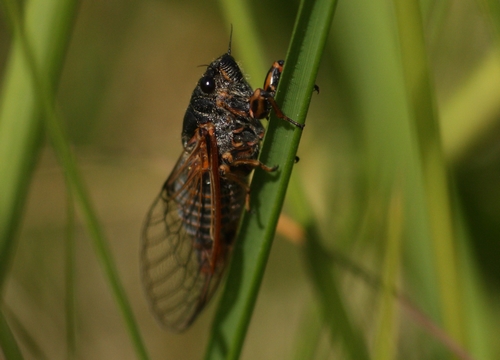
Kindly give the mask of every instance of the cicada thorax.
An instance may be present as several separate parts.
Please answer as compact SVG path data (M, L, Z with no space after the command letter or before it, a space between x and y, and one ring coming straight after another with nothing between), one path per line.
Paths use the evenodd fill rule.
M264 129L259 120L251 117L249 111L249 99L253 92L231 54L224 54L209 65L194 91L184 118L182 137L184 147L188 153L194 145L203 150L199 152L207 155L205 163L202 167L203 177L202 194L190 211L190 219L196 227L199 224L208 226L202 229L204 237L221 242L221 246L231 244L237 225L248 188L248 177L255 165L246 161L257 162L260 148L260 142L264 134ZM222 239L214 238L214 221L215 211L221 211L223 230L221 232ZM214 204L214 196L218 197L217 207ZM197 217L204 221L198 223Z

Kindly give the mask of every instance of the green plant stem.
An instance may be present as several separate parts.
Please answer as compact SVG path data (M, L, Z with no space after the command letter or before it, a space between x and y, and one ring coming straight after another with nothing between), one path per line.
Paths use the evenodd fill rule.
M500 49L494 47L476 66L469 76L441 108L441 119L440 123L443 137L443 147L448 161L452 166L457 165L466 158L472 148L483 142L485 137L494 132L498 122L498 114L500 110L500 68Z
M98 258L102 266L115 299L124 319L137 355L139 359L148 359L149 357L129 302L120 280L117 269L110 251L107 240L101 227L96 213L90 201L90 198L78 170L68 142L56 117L54 112L48 116L49 123L48 124L49 135L57 155L65 171L65 175L80 209L88 231L92 240Z
M397 308L397 300L392 289L397 288L397 282L400 271L400 267L402 242L402 236L404 221L403 187L397 183L393 187L394 190L391 199L388 210L387 220L387 231L382 281L379 298L379 322L378 327L375 333L373 356L374 359L387 360L396 358L396 346L397 332L395 328Z
M14 24L15 34L19 41L20 52L19 56L25 65L23 72L29 82L34 104L36 104L38 112L42 114L46 121L46 129L57 156L65 172L66 180L69 185L77 203L80 207L87 228L94 243L95 249L118 305L122 313L138 357L142 359L149 359L147 351L143 342L130 305L120 281L119 276L97 216L90 202L90 198L86 190L76 165L76 162L70 148L69 142L65 135L58 117L55 111L54 89L45 73L41 71L41 67L39 63L25 33L15 6L11 3L6 3L10 17Z
M305 227L305 244L303 253L306 270L313 285L319 305L322 319L329 332L331 344L341 343L343 348L350 359L370 359L369 354L360 328L355 325L347 309L340 285L333 266L337 262L327 249L322 245L318 226L303 187L298 182L296 176L290 180L289 191L295 195L290 197L293 207L294 217ZM307 332L310 330L302 327L301 332Z
M216 315L206 355L206 359L235 359L239 357L255 303L276 228L302 131L272 115L260 160L267 165L279 164L279 169L274 174L256 170L252 183L251 212L244 214L239 233L234 248L227 281ZM320 60L333 16L336 1L303 1L300 8L276 99L284 113L300 123L304 122L310 101ZM286 89L286 93L281 93L279 89Z
M0 311L0 355L4 355L6 359L13 360L22 360L23 358L20 350L17 345L17 343L9 327L2 311Z
M13 331L16 335L18 342L22 344L24 349L30 354L30 358L41 360L47 360L48 358L31 333L24 325L22 321L12 311L5 303L2 307L2 313L8 321ZM7 337L11 342L16 339ZM16 345L10 344L6 346L14 346ZM12 357L6 356L7 360ZM4 336L2 333L2 339ZM5 322L4 326L7 324Z
M329 329L331 344L335 344L340 340L347 355L347 358L354 360L366 360L370 359L369 353L364 341L362 333L354 324L346 309L339 287L332 270L332 257L329 256L328 251L320 244L320 237L317 231L317 227L313 220L306 229L307 236L306 247L304 253L311 280L314 286L321 305L323 318Z
M75 220L74 201L71 193L69 184L67 184L67 228L65 254L66 258L65 267L65 284L66 296L65 300L66 332L66 359L71 360L75 358L76 349L75 318L76 313L75 280L75 238L74 234L75 228Z
M233 47L233 54L237 54L238 59L244 59L245 71L249 74L262 74L267 65L262 55L264 46L258 35L256 22L252 20L252 11L248 1L219 0L219 5L228 23L231 24L237 19L237 27L233 27L233 45L236 45L236 52ZM256 86L254 77L250 77L250 82L252 86ZM259 82L258 86L262 86Z
M297 332L294 338L293 345L290 350L290 354L288 358L298 360L309 359L313 359L315 354L317 354L324 325L323 315L320 311L320 307L315 304L308 304L308 305L301 317L300 324L297 328Z
M27 70L28 66L20 30L14 32L10 55L6 66L0 103L0 172L1 176L0 187L0 293L2 292L15 245L15 241L31 177L38 155L42 138L41 106L35 92L30 72ZM25 33L33 47L33 54L41 72L45 73L51 88L55 88L61 72L63 58L68 44L77 4L75 0L32 0L25 3L24 14ZM17 5L14 1L4 0L2 4L5 10L17 12ZM23 29L19 14L9 17L13 28Z
M399 34L404 74L409 105L412 112L416 130L418 148L421 161L424 184L426 205L431 232L434 256L439 284L441 309L446 330L461 344L465 344L465 332L463 314L463 300L462 291L459 284L459 267L457 262L456 241L450 195L448 186L447 169L441 145L439 126L425 49L423 29L418 0L394 0Z

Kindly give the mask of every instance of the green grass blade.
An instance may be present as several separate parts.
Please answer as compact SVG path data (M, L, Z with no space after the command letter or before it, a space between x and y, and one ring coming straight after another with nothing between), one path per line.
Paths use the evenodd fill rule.
M382 7L373 2L366 2L362 0L353 0L339 4L339 14L334 25L331 48L335 51L343 79L343 91L350 100L349 120L359 153L354 160L360 164L362 180L367 184L360 187L362 196L357 198L366 221L373 223L359 233L357 225L348 231L340 241L353 245L360 234L366 241L366 246L378 246L374 239L379 239L378 227L385 226L386 220L382 224L378 215L374 215L373 206L386 208L392 191L391 187L399 181L404 188L405 219L404 238L404 268L406 279L413 289L412 294L414 302L436 321L441 321L437 297L438 289L432 257L430 234L424 200L424 191L419 159L415 149L414 128L411 123L404 87L399 50L395 40L394 13L390 7Z
M49 129L50 136L63 167L70 183L77 203L81 211L88 230L92 239L96 254L102 266L112 292L123 317L137 356L141 359L148 359L149 356L133 314L132 309L120 280L117 269L110 251L107 240L101 227L99 221L77 168L68 143L62 130L55 118L50 122Z
M6 320L2 311L0 311L0 352L6 359L11 360L22 360L23 357L15 339Z
M11 311L8 307L4 305L3 312L8 319L10 326L16 335L19 343L23 345L23 349L30 354L31 358L39 360L47 360L48 358L44 352L40 345L35 339L30 330L26 328L22 321L18 318L16 314Z
M403 227L404 223L402 191L402 187L395 184L393 194L389 206L387 220L387 234L383 266L382 285L379 298L380 298L378 315L379 321L378 327L375 332L374 348L373 349L374 359L387 360L396 358L397 350L397 334L396 325L397 301L393 289L397 288L397 281L400 274L400 269Z
M252 183L252 192L251 207L257 211L244 214L240 231L234 249L226 286L217 311L207 352L206 358L213 359L225 358L230 359L238 358L243 344L274 235L277 222L282 206L288 182L293 166L296 152L302 131L272 116L270 124L262 150L261 161L269 165L279 164L279 170L273 174L257 170ZM303 1L299 13L278 91L277 100L285 114L303 124L309 106L317 71L334 12L336 1L325 1ZM286 89L286 93L281 93L279 89Z
M65 252L66 259L65 264L65 286L66 290L65 307L66 333L66 359L70 360L75 358L76 348L76 328L75 324L76 316L75 277L76 265L75 261L76 257L75 250L75 238L74 234L75 230L75 221L74 200L67 184L67 228Z
M328 255L328 251L321 245L316 226L312 223L306 230L307 236L305 255L311 279L318 295L321 304L323 317L329 329L331 344L336 344L340 339L344 349L351 359L362 360L370 358L362 333L353 323L348 313L341 295L339 287L332 271L332 257Z
M332 269L336 261L334 256L325 249L320 238L318 225L314 217L314 212L306 196L304 187L301 186L296 177L292 177L289 188L290 193L289 204L295 219L305 227L305 242L303 252L304 262L311 282L314 288L318 305L321 309L322 321L329 331L330 347L339 343L351 359L370 359L367 346L364 340L362 329L355 325L352 315L345 304L345 297L339 284L339 272ZM308 332L307 328L302 332Z
M0 181L0 293L4 284L15 243L16 236L31 176L38 154L43 133L40 116L41 111L29 72L19 36L15 35L13 39L10 56L7 63L0 102L0 174L2 174ZM41 71L45 74L53 89L57 83L61 72L63 57L67 46L75 12L77 1L46 0L28 1L24 9L26 34L33 46L33 53ZM4 0L2 4L5 10L15 2Z
M319 308L316 304L309 304L307 309L305 309L304 313L301 317L301 320L296 332L294 344L291 350L288 358L298 360L309 359L313 359L318 352L319 345L324 326L323 327L324 321Z
M324 324L328 328L330 339L330 344L342 344L342 347L351 359L370 359L368 350L361 330L352 322L352 316L345 305L344 301L336 274L333 270L335 259L322 244L317 223L313 217L313 213L304 191L295 177L290 182L289 189L292 194L291 201L295 217L305 228L305 238L304 261L311 281L315 290ZM310 329L302 329L302 332L308 332Z
M240 59L244 59L244 69L249 74L263 74L270 64L266 64L262 55L264 47L258 36L256 21L252 21L250 5L248 1L219 0L220 7L226 20L230 24L237 19L237 27L233 28L233 53ZM260 79L257 85L254 77L250 77L250 83L254 86L261 86ZM238 46L240 44L245 46Z
M127 329L131 338L137 357L141 359L148 359L149 356L133 314L132 309L120 280L117 269L110 251L107 240L101 227L99 221L77 168L68 143L62 130L55 117L53 117L48 127L50 136L57 154L65 170L65 175L67 176L77 203L81 211L95 248L96 254L102 266L112 292L126 324Z
M498 122L497 115L500 110L500 68L500 52L499 48L493 48L475 67L468 77L441 108L441 119L440 123L443 135L443 148L449 163L455 166L464 160L474 146L483 142L486 135L495 131Z
M463 298L460 286L453 218L450 195L448 187L447 170L441 144L439 125L430 75L427 63L427 56L425 48L423 28L418 0L394 0L395 5L405 80L408 99L415 125L417 141L421 162L425 193L425 198L432 240L433 252L440 292L441 311L445 327L452 337L461 344L465 343L465 331L463 309Z
M80 208L88 230L94 243L97 255L107 277L114 296L123 316L135 350L138 357L142 359L148 359L148 355L137 325L134 318L132 310L120 281L118 273L96 214L77 168L76 162L70 149L69 142L64 133L54 107L54 92L45 73L41 71L30 42L26 37L15 7L7 3L11 18L15 26L15 33L20 42L21 52L20 58L24 60L26 65L25 71L28 81L31 76L31 85L35 103L40 106L39 111L44 115L48 134L58 158L65 171L66 180L69 185Z
M461 245L459 253L459 259L464 266L464 275L462 279L464 290L465 307L467 330L467 350L471 359L478 359L491 360L498 357L498 350L496 346L497 339L495 335L498 331L498 327L496 327L498 318L495 312L488 303L484 283L476 265L470 255L470 240L466 235L464 229L460 229L461 235L460 237Z
M484 8L485 15L489 17L492 24L496 32L497 42L500 42L500 4L498 1L494 0L486 0L482 2L481 3L481 4Z

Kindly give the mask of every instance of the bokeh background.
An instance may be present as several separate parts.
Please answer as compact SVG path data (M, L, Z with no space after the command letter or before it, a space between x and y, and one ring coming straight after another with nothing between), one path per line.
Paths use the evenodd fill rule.
M79 166L98 212L141 331L153 359L201 359L207 341L217 296L187 333L178 335L161 330L150 313L140 285L138 260L140 231L145 214L181 152L180 134L183 116L192 91L205 65L227 50L230 22L236 34L232 53L238 60L246 44L238 42L239 18L226 18L219 2L191 0L177 1L143 0L103 1L83 0L79 6L58 92L58 108L77 155ZM403 82L395 53L398 41L391 1L379 1L373 6L358 0L339 3L316 83L322 91L313 97L294 172L295 180L304 188L327 247L339 251L377 276L390 217L394 168L387 172L394 149L384 148L385 135L399 131L389 119L406 111L400 103L387 103L383 85ZM499 24L491 1L421 1L430 64L440 118L444 153L449 169L453 207L466 242L465 249L492 333L499 330L500 242L500 82ZM32 179L16 253L3 300L8 311L26 358L65 359L65 251L68 204L63 172L49 144L45 144ZM297 357L296 348L316 315L314 290L306 274L301 246L277 234L244 348L242 359L276 359ZM76 359L135 359L135 354L86 230L76 214ZM266 65L286 55L299 1L257 1L250 3L248 17L258 32ZM368 340L376 318L373 300L378 292L342 265L337 268L348 304L360 326L366 330ZM399 314L395 358L434 358L438 341L405 315ZM342 351L323 334L318 339L315 359L342 356ZM0 68L4 69L11 41L4 13L0 25ZM241 61L242 68L263 70L258 72L247 72L252 87L261 86L267 68ZM397 283L411 294L419 277L405 276L403 270ZM403 242L418 240L418 236L403 232ZM500 354L500 349L491 343L488 349L489 355ZM365 118L379 119L378 127L373 121L366 125ZM430 261L419 257L409 262ZM293 204L285 208L293 215Z

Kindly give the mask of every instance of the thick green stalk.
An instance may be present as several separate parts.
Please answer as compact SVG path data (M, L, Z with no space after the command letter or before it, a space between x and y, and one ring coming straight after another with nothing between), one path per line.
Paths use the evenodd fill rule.
M301 135L301 130L272 116L260 160L267 165L279 164L279 169L274 174L256 170L252 184L251 208L255 210L244 214L239 234L236 240L226 286L218 308L206 356L209 359L237 359L240 354L255 303L276 228ZM300 123L304 122L310 101L320 60L333 16L336 1L323 0L319 1L302 1L278 91L277 100L285 114ZM286 93L281 93L279 89L286 89Z

